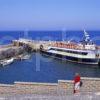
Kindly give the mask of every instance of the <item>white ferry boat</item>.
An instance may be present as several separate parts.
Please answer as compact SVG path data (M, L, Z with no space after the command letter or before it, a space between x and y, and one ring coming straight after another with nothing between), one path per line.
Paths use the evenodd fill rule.
M68 42L64 43L66 42L58 42L53 45L47 48L49 49L45 51L42 51L44 54L54 57L61 59L62 59L73 62L88 64L92 64L96 65L100 64L100 50L97 45L93 43L90 39L90 38L89 34L85 31L84 32L84 37L82 41L80 43Z

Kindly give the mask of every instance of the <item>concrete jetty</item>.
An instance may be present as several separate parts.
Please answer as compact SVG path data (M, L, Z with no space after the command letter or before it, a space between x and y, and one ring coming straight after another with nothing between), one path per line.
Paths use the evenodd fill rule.
M33 49L31 50L40 50L41 46L43 46L43 49L47 50L45 49L49 48L47 47L54 44L56 42L54 41L44 41L32 40L20 38L19 40L13 40L13 45L16 46L27 46L31 48Z
M9 45L6 45L2 47L0 47L0 60L12 58L10 57L14 57L18 55L23 53L24 49L23 47L19 46L20 47L15 46L14 47L12 43L11 45L7 46Z

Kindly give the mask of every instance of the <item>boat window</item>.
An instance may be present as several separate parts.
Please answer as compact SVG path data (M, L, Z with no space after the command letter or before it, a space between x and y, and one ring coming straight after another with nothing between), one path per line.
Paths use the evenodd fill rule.
M65 52L70 53L83 55L87 55L89 53L85 52L80 52L67 50L59 49L55 48L51 48L48 50L53 50Z

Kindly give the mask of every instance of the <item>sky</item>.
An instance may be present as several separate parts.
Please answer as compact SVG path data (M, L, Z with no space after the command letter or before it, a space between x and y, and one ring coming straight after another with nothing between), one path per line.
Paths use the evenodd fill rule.
M64 29L69 30L80 30L84 29L93 30L99 30L100 28L100 0L0 0L0 30L24 30L22 29L31 30L60 30Z

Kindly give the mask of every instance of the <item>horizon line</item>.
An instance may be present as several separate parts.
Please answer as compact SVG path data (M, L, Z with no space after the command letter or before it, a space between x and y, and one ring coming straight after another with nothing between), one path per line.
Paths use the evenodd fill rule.
M16 29L12 30L11 29L9 30L0 30L1 31L84 31L84 29L64 29L60 30L61 29L56 30L52 29L54 30L50 30L44 29L46 30L42 29L44 30L40 29L42 30L31 29L25 30L27 29L18 29L14 30ZM85 29L87 31L100 31L100 29L86 29L88 30Z

